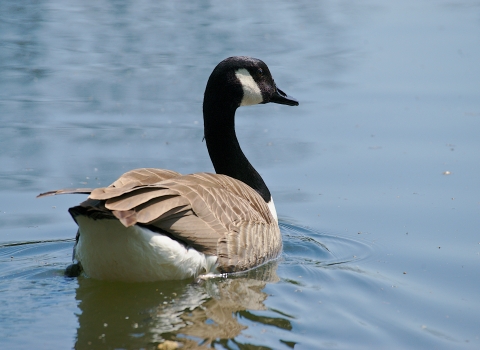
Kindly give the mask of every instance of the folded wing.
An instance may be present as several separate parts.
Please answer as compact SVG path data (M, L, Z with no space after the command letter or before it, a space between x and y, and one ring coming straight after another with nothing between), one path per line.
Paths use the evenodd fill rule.
M258 193L242 182L225 175L202 173L183 175L169 170L144 168L130 171L126 173L108 187L91 190L87 189L76 189L53 191L41 195L72 193L91 193L88 200L69 210L74 219L79 215L85 215L95 219L118 219L127 227L137 224L173 238L206 254L217 256L220 272L230 272L246 270L276 257L280 253L282 245L279 228L267 205Z

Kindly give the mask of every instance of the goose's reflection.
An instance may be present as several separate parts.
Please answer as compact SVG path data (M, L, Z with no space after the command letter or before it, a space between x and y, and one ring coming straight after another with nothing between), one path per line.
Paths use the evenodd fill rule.
M225 278L212 278L198 284L191 281L177 281L153 283L133 284L105 282L80 277L76 296L81 311L78 317L79 324L75 349L92 348L154 348L165 340L176 340L184 348L208 346L217 339L232 339L238 335L247 327L238 321L239 315L248 315L250 310L266 310L264 303L268 296L263 290L268 282L275 282L279 280L276 271L278 262L274 261L251 271ZM278 328L291 329L289 321L281 318L274 318L274 323L278 322ZM254 322L272 324L272 319L255 318Z

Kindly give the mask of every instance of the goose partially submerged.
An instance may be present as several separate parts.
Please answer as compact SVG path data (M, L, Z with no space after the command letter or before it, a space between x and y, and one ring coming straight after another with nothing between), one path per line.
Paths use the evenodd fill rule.
M247 57L230 57L219 63L210 76L205 90L203 107L205 140L216 174L202 173L183 175L171 170L145 168L128 171L108 187L92 189L68 189L44 193L38 196L67 193L88 193L88 199L77 206L70 208L69 212L79 227L73 257L78 262L66 270L69 275L77 275L82 269L88 277L104 280L137 281L152 281L188 278L210 273L227 273L247 270L277 257L281 253L282 241L274 204L269 190L261 177L244 155L237 140L234 125L235 112L238 107L271 102L293 106L299 105L297 101L278 89L265 63L258 59Z

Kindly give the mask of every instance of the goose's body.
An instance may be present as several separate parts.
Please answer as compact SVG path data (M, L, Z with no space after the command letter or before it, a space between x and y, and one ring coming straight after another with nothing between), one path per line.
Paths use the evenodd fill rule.
M223 273L247 270L278 256L283 246L275 209L271 195L263 180L249 162L241 150L235 134L234 123L235 110L240 106L271 102L298 106L297 101L289 97L277 88L266 65L262 61L247 57L231 57L219 63L212 73L207 84L203 105L204 115L205 137L209 153L217 174L201 173L182 175L173 171L160 169L138 169L127 172L107 188L52 191L44 194L77 193L89 193L89 199L68 211L79 226L74 257L88 276L102 280L147 281L184 279L211 272Z

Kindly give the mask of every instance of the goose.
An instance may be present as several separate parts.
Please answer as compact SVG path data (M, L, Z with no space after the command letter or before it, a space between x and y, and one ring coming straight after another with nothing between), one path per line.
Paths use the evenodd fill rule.
M148 168L135 169L124 174L108 187L91 189L65 189L41 193L38 197L60 194L73 193L90 194L87 200L68 210L78 227L71 265L66 270L66 275L76 277L82 274L94 279L133 282L141 282L195 278L205 275L233 273L248 270L278 257L282 249L282 239L272 196L264 181L245 156L241 149L235 133L234 118L237 107L259 104L274 103L295 106L299 104L297 100L289 96L277 87L266 64L259 59L243 56L225 58L215 67L208 80L203 100L204 136L209 154L215 170L215 174L204 172L184 175L171 170Z

